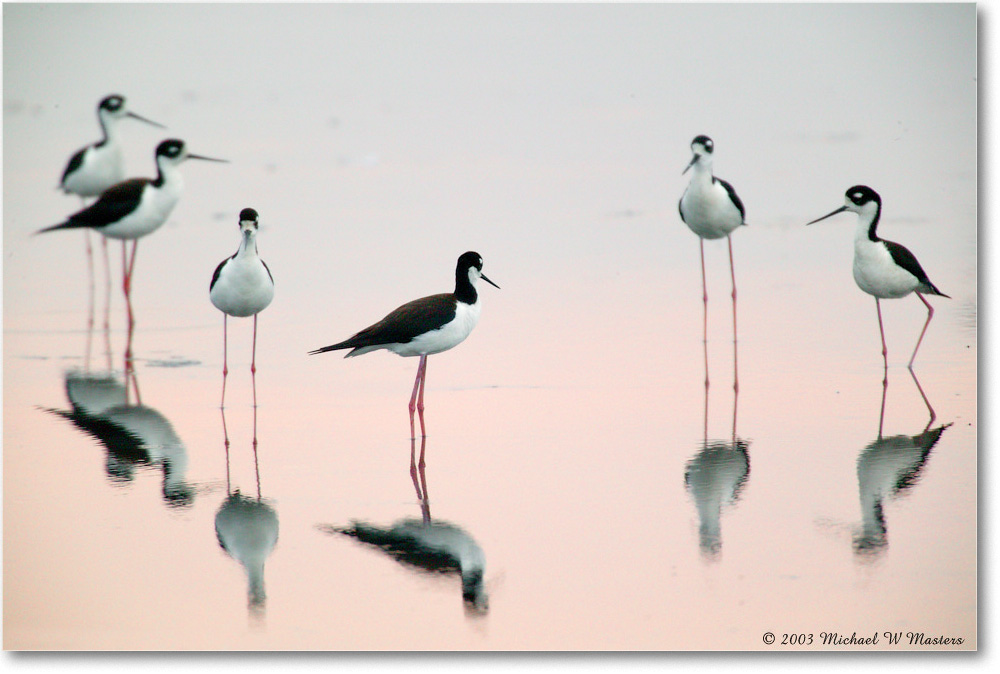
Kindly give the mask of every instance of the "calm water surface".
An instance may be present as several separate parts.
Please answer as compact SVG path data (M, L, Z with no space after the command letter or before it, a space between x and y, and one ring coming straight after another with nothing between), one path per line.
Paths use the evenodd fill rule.
M875 649L977 649L977 308L975 7L748 7L732 23L715 7L132 6L117 9L4 7L4 647L10 649L854 649L823 642L822 633L878 639ZM184 164L185 194L167 225L140 244L132 302L134 371L125 378L126 325L117 242L111 244L110 308L99 254L92 291L81 232L30 235L79 207L53 189L68 153L97 134L92 109L101 96L116 90L198 153L230 159L231 165ZM348 336L408 299L451 289L455 259L476 249L501 290L482 285L482 321L465 344L428 360L427 440L410 443L406 405L417 362L381 352L350 360L306 352ZM905 367L927 312L915 297L883 303L890 357L885 388L874 303L851 280L853 215L802 226L841 204L846 187L868 181L884 198L883 236L907 243L943 292L912 376ZM716 138L716 171L739 189L751 224L734 235L740 328L735 355L726 245L708 243L708 342L703 344L698 241L676 217L690 139L700 132ZM260 316L256 378L249 373L251 321L230 320L227 408L220 410L222 320L207 298L211 272L238 244L236 216L247 205L261 212L260 250L277 280L276 301ZM111 47L99 46L68 68L26 67L23 56L55 60L80 21L139 55L92 74ZM699 22L713 24L748 60L688 59ZM146 175L159 131L137 125L122 129L130 173ZM963 640L961 645L910 645L909 632ZM196 53L180 55L168 37L172 29L188 32ZM889 52L863 37L870 31L899 41ZM765 40L746 41L746 21L770 32ZM781 645L785 634L811 636L813 643ZM762 104L733 111L728 95Z

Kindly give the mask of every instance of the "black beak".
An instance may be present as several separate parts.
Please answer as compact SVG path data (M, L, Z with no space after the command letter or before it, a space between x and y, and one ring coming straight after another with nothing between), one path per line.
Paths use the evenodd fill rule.
M698 159L698 155L694 155L689 163L686 167L682 172L682 176L683 175L696 163Z
M805 224L810 225L828 218L847 210L849 208L845 205L835 210L830 213L810 222Z
M167 128L163 125L143 117L130 111L126 112L126 116L130 117L159 128Z
M194 154L188 154L186 156L187 159L194 159L210 161L225 163L229 163L229 161L224 159L220 159Z
M492 281L486 276L484 274L480 273L480 278L498 289L500 289L500 287Z

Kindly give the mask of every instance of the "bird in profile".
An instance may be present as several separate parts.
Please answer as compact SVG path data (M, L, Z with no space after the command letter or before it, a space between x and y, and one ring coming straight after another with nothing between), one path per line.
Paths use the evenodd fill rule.
M429 296L409 302L397 308L381 320L341 342L309 352L315 354L336 350L351 349L345 357L357 356L380 349L386 349L404 357L419 356L418 369L409 404L411 437L415 437L414 410L418 410L422 434L426 436L423 401L427 356L451 349L466 339L478 322L481 309L477 283L481 279L499 289L497 285L482 273L483 259L478 253L469 251L459 256L456 268L455 292Z
M681 219L699 238L703 291L703 335L707 344L707 289L704 252L704 241L725 238L728 244L732 283L733 323L734 345L737 337L736 312L737 293L733 257L731 233L741 226L746 225L744 205L731 184L713 175L712 167L714 151L714 141L706 135L699 135L691 141L692 158L682 173L692 170L690 181L679 202L679 211Z
M83 147L71 156L60 179L59 188L67 194L77 194L85 206L88 198L96 197L125 179L125 169L117 126L120 121L131 118L159 128L166 128L160 124L139 115L127 109L125 97L113 94L102 99L97 108L97 115L102 131L101 140ZM90 288L93 293L93 266L90 229L84 230L87 263L90 274ZM107 237L100 237L103 254L107 294L110 293L110 265L108 260Z
M104 191L94 203L67 218L64 222L42 229L38 233L68 229L90 228L108 237L123 241L124 288L125 296L129 295L138 239L151 233L164 224L178 201L183 187L183 179L177 167L188 158L219 162L227 161L189 153L184 142L176 139L163 140L157 147L154 157L158 170L157 178L134 178L119 183ZM131 257L126 265L125 243L129 240L133 241Z
M811 225L845 211L857 213L858 218L854 241L853 276L860 289L875 297L882 343L883 364L887 370L887 352L880 303L880 299L902 298L914 292L928 310L927 318L919 337L908 365L911 370L919 348L935 311L923 295L928 294L949 298L932 283L916 258L908 249L897 243L879 238L877 232L882 206L881 196L868 186L857 185L848 189L845 194L845 205L806 224Z
M60 189L68 194L75 194L83 198L96 197L111 187L125 179L124 163L117 128L118 122L127 118L135 119L159 128L165 128L163 125L141 116L127 109L125 97L115 94L107 96L100 101L97 110L98 119L102 130L102 139L79 150L68 161L60 180Z
M245 208L239 213L240 245L236 253L221 262L215 270L210 285L209 292L211 303L223 313L224 323L224 359L222 405L224 406L226 377L228 373L227 358L227 320L229 316L240 317L254 316L251 374L256 374L255 358L257 327L257 315L271 303L274 295L274 282L270 270L258 254L256 238L259 226L259 214L252 208Z

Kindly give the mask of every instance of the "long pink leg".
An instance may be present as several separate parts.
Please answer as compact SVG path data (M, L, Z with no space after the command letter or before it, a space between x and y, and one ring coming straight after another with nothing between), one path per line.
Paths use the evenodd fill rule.
M924 392L920 383L916 376L915 372L911 369L909 369L912 378L929 412L930 417L926 427L925 426L925 431L930 428L930 427L936 419L936 414L927 397Z
M417 373L408 407L410 416L411 434L411 438L415 438L414 412L419 408L420 418L422 433L426 435L424 428L423 407L423 393L422 384L424 375L427 355L421 355L419 361ZM419 403L418 400L418 390L419 392Z
M727 236L731 268L733 315L733 334L734 356L734 392L738 392L739 388L738 384L737 351L737 293L733 257L731 236Z
M92 344L94 323L95 303L95 290L94 267L92 254L91 237L90 229L85 229L85 239L89 281L89 308L87 326L87 334L84 367L86 372L90 371L91 348Z
M884 335L884 329L880 305L880 300L876 297L876 302L882 345L882 353L884 361L885 379L884 384L887 380L887 348Z
M255 377L256 373L255 360L256 343L257 329L257 313L254 317L253 345L252 350L252 362L251 369L253 393L253 403L255 410L257 406L256 393L256 384Z
M708 362L707 339L707 300L708 302L704 252L704 239L699 239L700 249L701 269L703 285L703 338L705 369L705 385L707 390L709 385Z
M426 381L427 355L423 356L422 369L422 373L420 379L420 390L417 405L421 428L422 438L426 438L426 433L424 415L424 394Z
M224 360L223 375L222 396L220 406L220 408L224 408L224 404L226 383L226 379L228 374L227 357L227 323L228 315L223 312L224 322Z
M928 310L928 316L908 365L908 368L912 370L913 364L919 348L934 313L934 309L924 297L921 293L917 292L916 296L924 303Z

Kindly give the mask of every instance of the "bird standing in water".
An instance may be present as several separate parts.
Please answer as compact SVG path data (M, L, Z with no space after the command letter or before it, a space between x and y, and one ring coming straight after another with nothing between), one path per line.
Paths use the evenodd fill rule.
M734 351L734 373L737 335L737 323L736 304L737 295L732 247L731 234L737 228L746 224L744 206L731 184L713 175L712 169L714 142L708 136L698 135L691 142L692 158L683 172L692 171L691 179L678 204L681 220L699 237L704 302L703 334L706 345L706 373L707 369L707 290L704 253L704 241L727 237L731 270L732 288ZM734 380L734 388L738 390L738 380Z
M342 342L311 351L311 355L342 349L352 349L345 357L357 356L379 349L386 349L405 357L420 356L417 373L409 405L411 437L415 437L414 410L418 410L422 434L426 437L423 398L427 356L451 349L466 339L479 321L481 307L476 285L479 279L500 288L482 273L483 259L478 253L469 251L461 255L457 262L455 291L421 298L402 305L381 320Z
M240 246L235 254L220 263L215 270L210 285L210 299L213 305L224 313L224 357L222 403L224 407L226 377L228 373L227 358L227 317L254 317L251 374L256 374L255 358L257 327L257 314L270 304L274 295L274 281L269 269L258 254L256 239L259 223L259 214L252 208L244 208L239 215L239 226L241 234Z
M806 224L810 225L845 211L850 211L858 214L858 223L855 231L853 269L853 275L858 287L875 298L881 336L884 365L887 370L887 351L880 305L880 299L896 299L915 293L927 308L928 314L908 365L911 370L918 350L934 313L934 309L922 295L927 294L950 297L939 291L930 280L913 254L901 244L879 238L877 231L881 213L882 204L880 195L868 186L856 185L845 192L845 205Z

